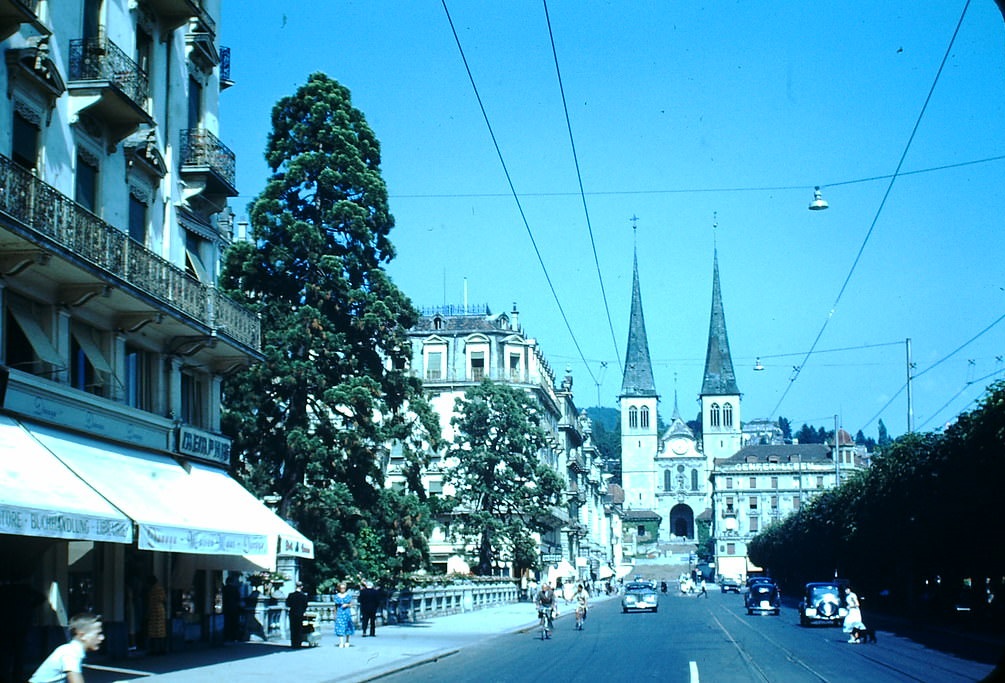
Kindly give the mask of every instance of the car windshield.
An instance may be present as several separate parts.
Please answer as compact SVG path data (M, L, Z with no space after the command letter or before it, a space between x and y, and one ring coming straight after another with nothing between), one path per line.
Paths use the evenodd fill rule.
M834 600L839 600L839 596L840 594L837 586L829 585L823 586L815 586L811 588L811 597L813 601L818 601L823 599L828 596Z
M650 590L653 588L650 584L642 582L634 582L626 585L626 591L631 591Z

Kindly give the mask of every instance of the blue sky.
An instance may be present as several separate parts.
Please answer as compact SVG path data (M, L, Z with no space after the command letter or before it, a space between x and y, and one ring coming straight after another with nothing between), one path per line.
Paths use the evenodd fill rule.
M971 3L936 81L966 2L799 3L683 2L550 2L547 7L561 78L560 89L543 2L447 2L447 8L499 148L497 153L441 2L331 1L302 10L284 3L224 1L220 43L231 48L234 86L221 95L221 139L237 153L240 196L231 203L240 220L268 177L263 154L272 105L321 70L344 84L382 143L382 167L397 225L391 236L399 252L388 271L418 307L467 301L506 312L516 304L525 333L537 339L559 378L571 367L579 406L616 405L627 336L633 245L633 215L649 341L664 419L668 419L676 393L685 419L697 414L710 311L713 250L717 246L725 314L745 419L785 416L793 423L832 428L836 414L843 428L875 437L879 417L894 436L907 430L906 339L912 339L914 427L935 430L973 406L990 380L1005 378L1005 285L1001 198L1005 167L1005 21L991 0ZM821 185L829 210L807 211L815 185Z

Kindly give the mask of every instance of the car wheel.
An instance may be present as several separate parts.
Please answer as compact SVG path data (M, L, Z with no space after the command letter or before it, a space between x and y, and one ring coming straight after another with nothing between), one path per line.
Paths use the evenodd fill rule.
M623 608L623 613L626 614L628 613L628 609L627 608Z

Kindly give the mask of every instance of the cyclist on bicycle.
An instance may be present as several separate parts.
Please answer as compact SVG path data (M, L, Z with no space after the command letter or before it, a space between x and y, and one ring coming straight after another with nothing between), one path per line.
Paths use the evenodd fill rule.
M542 621L542 626L545 639L551 638L552 623L557 614L557 603L554 591L549 582L544 582L541 587L535 598L535 605L537 609L539 617Z
M577 630L582 630L584 625L588 608L589 593L582 583L579 583L573 598L576 605L576 626Z

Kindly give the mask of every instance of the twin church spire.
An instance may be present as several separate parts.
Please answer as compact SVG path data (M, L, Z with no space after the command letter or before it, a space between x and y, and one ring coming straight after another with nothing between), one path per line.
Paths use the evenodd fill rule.
M713 277L712 300L708 342L701 394L709 396L718 395L739 395L729 347L720 284L718 262L716 249L713 259ZM621 397L657 397L642 305L636 251L633 261L633 286L628 341L621 393Z

